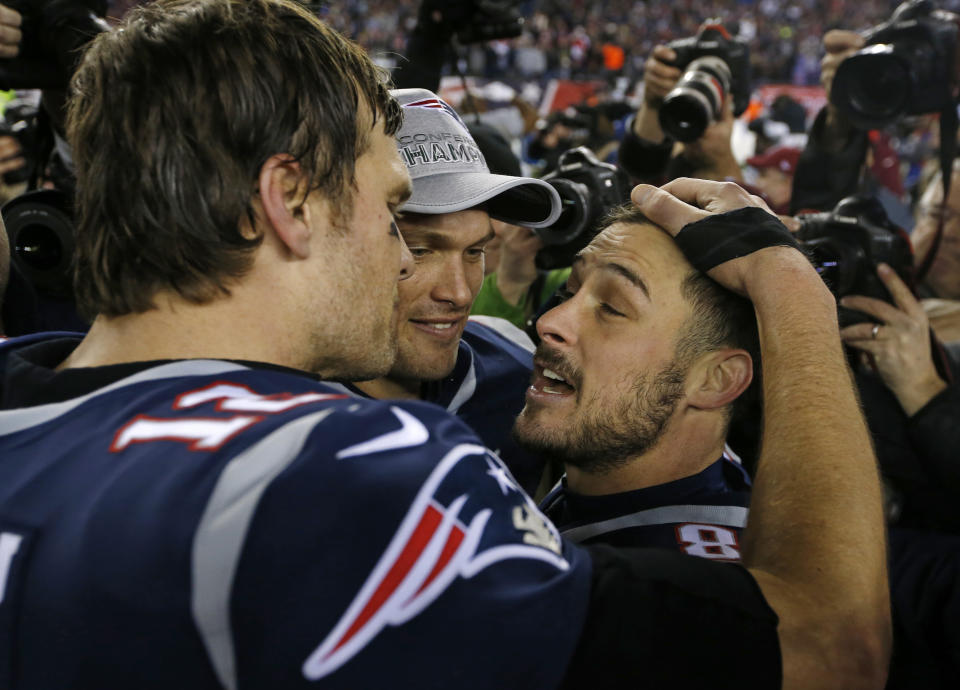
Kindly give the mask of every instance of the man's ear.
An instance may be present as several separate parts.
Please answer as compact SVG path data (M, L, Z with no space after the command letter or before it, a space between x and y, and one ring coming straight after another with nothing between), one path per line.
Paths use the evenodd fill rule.
M695 408L708 410L721 408L730 404L740 396L751 383L753 375L753 363L750 354L743 349L726 348L703 355L691 368L686 384L687 400Z
M280 240L297 257L303 259L308 258L310 253L310 209L305 202L306 180L303 178L299 164L288 155L278 154L269 158L261 167L258 183L260 200L264 215Z

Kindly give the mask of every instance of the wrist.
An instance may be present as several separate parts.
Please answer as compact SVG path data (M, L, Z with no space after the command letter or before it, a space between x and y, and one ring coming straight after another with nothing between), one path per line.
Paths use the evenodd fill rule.
M644 101L632 123L632 130L635 136L641 139L655 143L660 143L665 139L665 135L660 126L659 121L659 110Z
M934 373L919 382L912 382L912 385L906 385L897 389L891 387L906 415L911 418L924 407L937 395L947 388L947 383Z
M803 295L804 299L811 301L815 298L836 317L836 299L812 265L802 252L794 248L785 246L771 246L757 251L750 257L753 263L745 275L744 286L748 297L756 304L760 298L771 296L785 292L784 286L789 286L790 295Z

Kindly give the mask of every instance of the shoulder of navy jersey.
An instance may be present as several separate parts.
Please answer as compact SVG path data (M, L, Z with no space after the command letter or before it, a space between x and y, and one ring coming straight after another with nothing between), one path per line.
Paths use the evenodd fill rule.
M747 522L750 494L749 478L738 463L726 456L697 475L650 488L606 496L585 497L568 495L563 482L557 484L540 503L540 507L557 526L563 536L577 543L590 544L602 543L622 547L660 547L680 550L689 554L717 560L739 561L739 537Z
M537 347L526 333L508 320L498 317L482 315L470 315L464 331L464 337L468 343L489 342L514 354L520 363L527 363Z
M457 680L460 687L503 686L522 676L545 686L556 684L563 669L549 662L558 648L572 653L589 594L589 563L583 552L563 541L503 465L463 423L432 404L355 399L308 378L213 360L190 360L152 367L79 399L0 413L0 533L16 535L25 545L6 592L20 610L15 636L23 681L64 685L83 677L98 687L200 687L199 677L228 688L305 686L322 678L326 687L372 687L422 679L428 684ZM471 662L480 648L512 662L478 671ZM0 637L13 624L0 610ZM146 627L158 632L140 636L120 633ZM142 682L143 668L153 668L154 680ZM529 652L521 659L511 652L521 645ZM54 642L45 632L54 628L61 632ZM451 635L451 618L461 622Z

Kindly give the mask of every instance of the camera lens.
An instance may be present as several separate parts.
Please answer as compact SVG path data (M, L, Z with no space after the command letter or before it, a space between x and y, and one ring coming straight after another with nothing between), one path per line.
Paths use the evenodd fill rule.
M21 261L38 270L44 271L53 269L59 264L62 258L62 249L59 239L56 234L50 227L36 224L31 224L23 226L16 236L14 251Z
M864 128L871 129L889 124L906 111L913 87L913 81L910 69L901 57L895 54L892 45L881 44L869 47L852 56L839 65L829 97L836 107L847 114L853 123Z
M12 258L21 274L29 281L38 292L45 295L68 296L72 288L72 275L71 264L74 247L74 233L69 199L60 190L33 190L9 201L2 207L2 216L10 241Z
M659 113L659 119L662 129L677 141L690 142L700 138L710 122L719 118L724 99L730 88L731 80L731 72L723 60L714 56L707 56L691 61L677 86L665 97Z
M548 227L534 230L545 245L564 245L570 243L580 235L586 227L590 206L589 190L584 184L563 178L554 178L545 180L557 190L561 200L562 208L561 215L555 223Z
M711 115L709 103L697 93L683 93L674 97L669 103L665 100L661 113L661 128L674 139L681 142L688 142L696 140L702 136L711 119Z

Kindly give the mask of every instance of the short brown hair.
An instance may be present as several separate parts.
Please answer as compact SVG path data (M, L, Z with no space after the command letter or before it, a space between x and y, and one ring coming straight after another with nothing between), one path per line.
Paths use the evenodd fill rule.
M344 217L350 216L356 160L368 146L368 130L382 115L387 134L396 134L401 116L384 71L377 67L360 47L348 41L292 0L158 0L132 10L119 28L99 35L90 45L73 79L67 126L78 178L77 204L76 297L83 313L113 316L150 310L158 290L171 290L198 304L229 292L229 283L249 270L261 237L245 237L239 228L244 215L253 222L253 199L260 168L274 154L287 154L299 164L309 190L322 190Z

